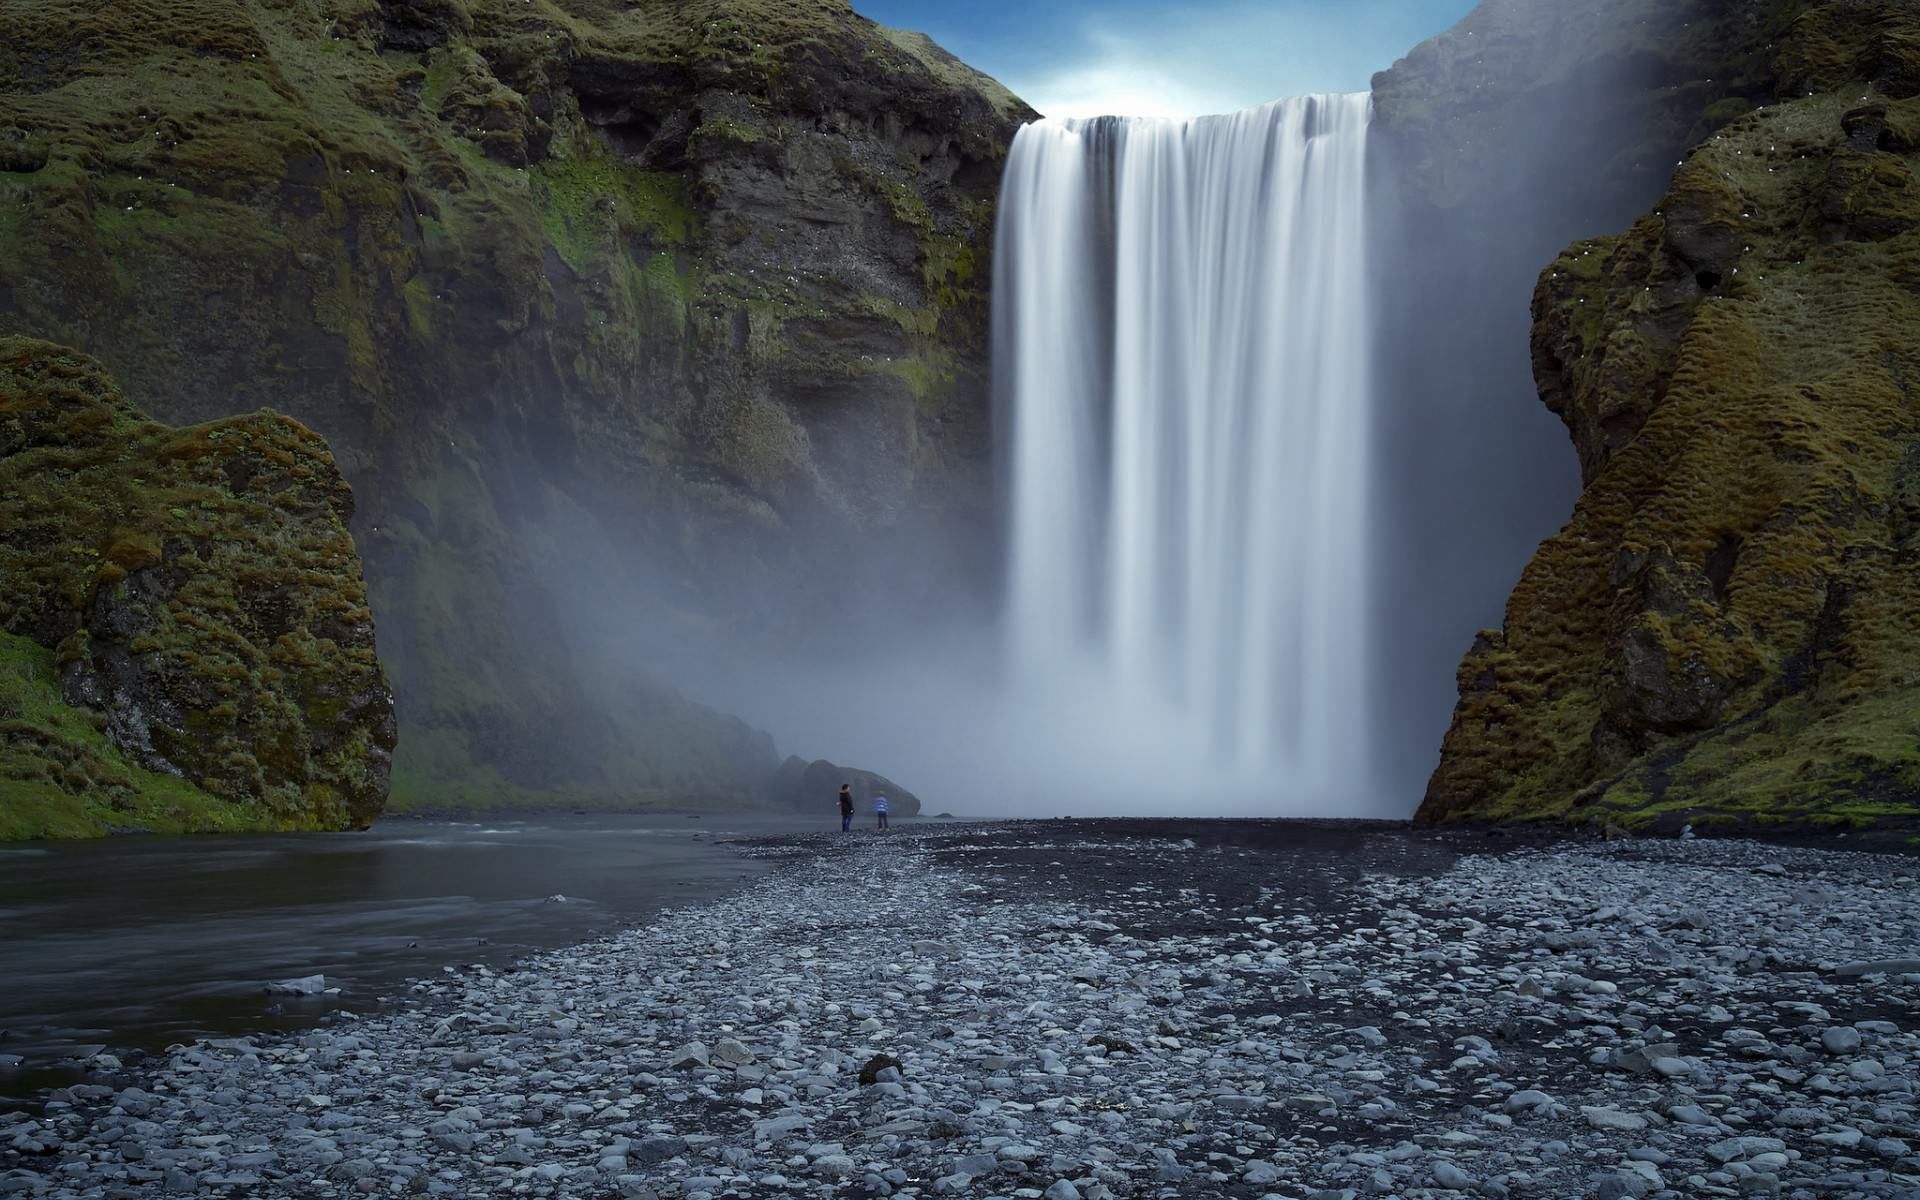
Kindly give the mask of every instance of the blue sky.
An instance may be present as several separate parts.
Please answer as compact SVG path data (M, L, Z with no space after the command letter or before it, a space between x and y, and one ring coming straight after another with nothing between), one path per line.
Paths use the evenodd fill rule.
M1188 116L1239 109L1297 93L1365 90L1372 72L1386 67L1419 42L1451 26L1473 7L1472 0L1105 0L852 0L857 11L885 24L925 32L956 55L1003 82L1049 116L1126 115Z

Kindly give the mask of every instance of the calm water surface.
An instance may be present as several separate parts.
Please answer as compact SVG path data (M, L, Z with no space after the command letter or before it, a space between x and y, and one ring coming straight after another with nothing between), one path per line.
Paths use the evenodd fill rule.
M441 974L447 965L491 963L645 920L662 909L719 895L767 869L720 844L723 839L816 827L775 819L654 815L544 818L493 824L394 822L365 834L123 839L0 846L0 1099L18 1099L101 1047L157 1049L195 1037L298 1028L340 1009L367 1013L405 990L408 979ZM341 995L303 999L266 995L267 982L322 973Z

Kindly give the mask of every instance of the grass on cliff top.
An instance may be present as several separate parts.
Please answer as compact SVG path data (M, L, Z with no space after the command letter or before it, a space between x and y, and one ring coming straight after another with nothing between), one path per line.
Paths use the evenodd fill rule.
M54 653L20 637L0 633L0 841L46 838L96 837L119 831L140 830L167 833L263 831L270 825L258 811L222 801L179 779L149 771L129 761L97 726L95 714L67 705L61 697Z
M944 49L923 33L880 27L879 33L896 47L908 54L938 80L952 88L976 90L983 94L1002 116L1011 120L1029 119L1034 115L1027 104L997 80L974 69Z

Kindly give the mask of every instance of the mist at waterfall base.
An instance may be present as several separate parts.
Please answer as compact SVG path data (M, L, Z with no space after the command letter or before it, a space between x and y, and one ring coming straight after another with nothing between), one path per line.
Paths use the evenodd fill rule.
M1349 719L1323 726L1344 742L1304 768L1293 760L1240 756L1249 742L1195 734L1194 692L1126 682L1169 678L1167 644L1149 639L1145 661L1124 663L1107 624L1116 573L1095 525L1110 518L1114 493L1081 463L1064 463L1040 484L1092 499L1082 505L1082 537L1061 557L1034 554L1034 573L1021 593L1014 579L1013 510L996 526L984 485L924 523L875 521L869 536L806 532L804 514L768 533L805 562L804 577L767 585L762 574L718 598L679 567L617 538L599 539L548 527L532 581L551 602L518 630L529 641L603 673L657 682L771 733L780 752L881 771L926 800L928 811L963 815L1248 814L1407 817L1437 761L1456 698L1456 669L1479 629L1499 624L1505 600L1539 542L1565 523L1581 485L1578 464L1561 421L1540 402L1531 374L1529 296L1540 270L1573 240L1625 228L1658 198L1696 138L1683 94L1650 93L1641 59L1578 52L1593 14L1576 6L1535 5L1542 45L1563 49L1485 120L1433 125L1381 117L1367 129L1364 252L1370 457L1346 491L1349 528L1364 528L1365 556L1344 562L1349 637L1322 670L1332 692L1269 675L1277 748L1302 704ZM1059 354L1112 364L1123 141L1176 162L1174 126L1047 122L1028 133L1053 173L1081 178L1078 217L1054 210L1074 237L1033 239L1032 252L1079 265L1059 275L1060 303L1029 315L1061 340ZM1189 213L1224 213L1218 140L1211 158L1184 164ZM1017 451L1004 407L994 437L1003 510L1013 504ZM1277 198L1282 177L1265 144L1241 171ZM1190 565L1126 576L1183 588L1206 576ZM1311 524L1285 511L1248 504L1286 537ZM582 760L604 751L592 742L566 741L556 752ZM1190 481L1167 471L1153 511ZM1086 395L1060 396L1055 414L1085 412ZM1431 46L1414 52L1415 74L1437 72ZM1459 34L1486 45L1502 17ZM612 525L646 521L646 509L616 514ZM1307 176L1289 183L1296 217ZM595 528L595 518L566 519L567 531Z
M884 772L922 795L930 810L983 815L1112 814L1406 816L1414 794L1374 770L1372 706L1372 401L1365 192L1368 96L1307 97L1195 121L1109 118L1035 123L1018 136L1004 177L995 269L995 454L1004 513L999 613L988 622L902 628L882 583L849 593L844 605L872 636L824 661L710 658L695 694L774 732L781 746Z

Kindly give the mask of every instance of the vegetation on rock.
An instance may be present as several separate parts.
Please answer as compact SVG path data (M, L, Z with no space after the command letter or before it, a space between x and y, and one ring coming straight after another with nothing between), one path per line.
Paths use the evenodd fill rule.
M765 629L778 613L832 609L834 574L820 569L820 550L855 538L891 549L955 526L987 537L985 269L998 164L1025 107L921 38L880 29L839 0L164 0L103 6L81 0L0 0L0 333L50 337L100 357L149 412L187 422L269 405L325 433L361 500L357 529L405 724L395 803L448 807L482 794L526 803L672 794L747 796L769 766L733 723L649 684L640 703L624 694L635 672L600 673L577 611L587 593L620 613L631 666L686 636ZM654 737L650 721L689 735Z
M131 406L97 363L60 347L20 338L0 338L0 837L81 836L130 827L174 831L359 828L371 823L386 802L394 734L392 697L375 651L372 618L348 522L353 498L320 437L292 420L267 412L178 429L151 422Z
M1733 821L1844 827L1914 819L1920 794L1920 374L1920 17L1904 4L1802 4L1772 52L1780 100L1760 104L1702 143L1676 172L1665 200L1624 235L1576 244L1542 276L1535 298L1534 366L1545 402L1566 421L1579 452L1586 489L1566 530L1543 545L1511 598L1502 630L1485 632L1459 671L1460 702L1421 815L1428 819L1597 819L1625 824Z

